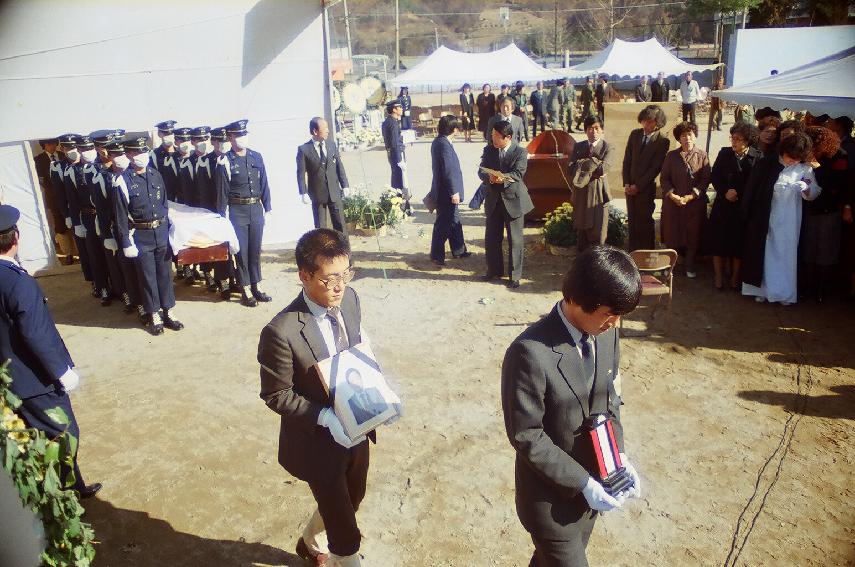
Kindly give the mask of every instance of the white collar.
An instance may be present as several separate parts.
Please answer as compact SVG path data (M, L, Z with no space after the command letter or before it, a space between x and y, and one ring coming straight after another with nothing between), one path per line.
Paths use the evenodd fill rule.
M575 326L571 324L564 314L562 307L562 301L559 301L556 306L560 317L562 321L568 330L575 345L580 345L582 340L582 332L578 330Z
M0 255L0 260L5 260L15 265L20 266L19 262L15 258L4 255Z
M303 289L303 297L308 307L311 314L317 319L322 319L328 314L328 309L316 303L310 299L307 293Z

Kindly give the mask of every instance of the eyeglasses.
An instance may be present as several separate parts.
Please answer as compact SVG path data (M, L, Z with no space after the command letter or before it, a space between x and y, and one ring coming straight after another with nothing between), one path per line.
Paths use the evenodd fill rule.
M324 279L317 280L322 283L328 291L342 284L347 284L354 279L356 268L350 267L340 274L332 274Z

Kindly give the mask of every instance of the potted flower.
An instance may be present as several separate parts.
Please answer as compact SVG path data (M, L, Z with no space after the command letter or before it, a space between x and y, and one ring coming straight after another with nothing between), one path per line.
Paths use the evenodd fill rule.
M371 203L370 198L362 191L354 191L343 198L343 211L346 225L349 233L353 233L362 219L364 211Z
M546 214L542 232L543 241L549 253L558 256L567 256L572 255L573 251L572 247L576 245L577 239L577 235L576 230L573 224L573 209L570 203L565 202L553 211Z
M627 217L622 211L610 207L606 243L621 249L625 244L628 238L628 230Z
M379 200L379 205L385 216L386 224L394 229L405 217L402 207L404 203L403 194L401 190L388 187L381 193Z
M364 208L354 230L355 234L363 236L385 235L387 222L386 215L381 206L376 202L369 200L368 204Z

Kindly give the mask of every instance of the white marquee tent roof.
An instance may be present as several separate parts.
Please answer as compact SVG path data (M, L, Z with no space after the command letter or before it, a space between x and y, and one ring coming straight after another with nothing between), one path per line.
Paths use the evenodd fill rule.
M796 111L807 111L814 115L827 114L833 117L845 115L855 119L855 47L845 50L791 70L753 82L713 93L723 99L760 107L768 106L775 109L785 108Z
M611 76L628 77L637 77L643 75L655 75L662 71L666 76L682 74L689 71L698 72L714 69L721 64L705 65L698 65L687 63L675 56L658 42L655 37L641 42L632 42L616 39L607 47L584 62L572 67L559 70L569 76L579 77L594 74L603 74Z
M514 43L503 48L489 53L468 53L457 51L441 46L426 59L408 71L391 80L391 84L395 86L459 86L467 82L473 83L522 81L553 80L564 76L539 65L521 51Z

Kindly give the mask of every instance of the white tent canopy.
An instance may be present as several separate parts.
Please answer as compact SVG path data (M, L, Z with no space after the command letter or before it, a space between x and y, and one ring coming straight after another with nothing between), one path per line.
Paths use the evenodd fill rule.
M489 53L468 53L452 50L442 45L426 59L408 71L391 80L393 86L460 86L466 82L475 83L504 82L520 80L526 82L541 80L553 80L563 76L539 65L521 51L514 43L506 47Z
M641 42L632 42L616 39L607 47L584 62L572 67L559 70L569 76L579 77L595 74L624 77L637 77L643 75L654 75L662 71L666 76L683 74L689 71L698 72L715 69L721 64L705 65L698 65L687 63L675 56L658 42L655 37Z
M796 111L807 111L814 115L827 114L833 117L845 115L855 119L855 47L845 50L791 70L753 82L712 93L723 99L760 107L768 106L775 109L788 109Z

